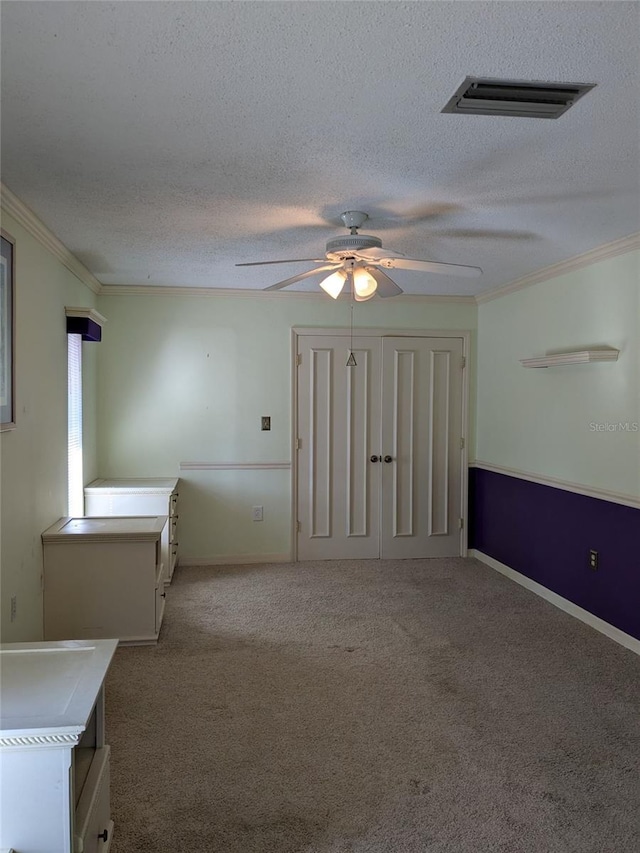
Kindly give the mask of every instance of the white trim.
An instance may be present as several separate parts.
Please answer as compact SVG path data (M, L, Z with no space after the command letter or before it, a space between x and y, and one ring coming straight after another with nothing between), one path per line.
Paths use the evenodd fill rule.
M41 220L4 184L0 184L0 203L4 212L13 217L35 239L50 252L73 274L95 294L99 294L102 288L101 284L93 275L69 250Z
M630 252L640 248L640 233L635 233L603 245L576 256L540 269L507 284L479 294L475 297L475 301L479 304L498 298L528 287L586 267L606 259Z
M287 470L291 468L291 462L214 462L198 461L180 462L179 465L180 470Z
M633 496L618 492L583 485L548 476L519 470L477 460L469 463L470 467L474 467L524 480L565 490L570 492L608 501L635 508L640 508L640 497Z
M326 301L328 296L323 290L306 292L294 291L266 291L259 289L244 289L143 285L101 285L100 296L121 296L218 297L274 299L307 299ZM476 297L459 295L432 295L402 294L393 298L395 303L399 300L403 302L442 303L459 303L476 305ZM339 302L352 298L348 295L339 297Z
M559 595L533 580L495 559L475 549L470 549L469 556L475 558L529 590L560 609L588 625L636 654L640 656L640 641L630 635Z
M67 317L82 318L86 318L91 320L102 327L107 321L105 317L93 308L81 307L71 307L65 306L65 314Z
M206 557L192 557L186 558L180 557L180 563L178 569L185 567L198 567L215 566L284 563L292 562L291 554L287 553L269 553L265 554L229 555L218 555Z

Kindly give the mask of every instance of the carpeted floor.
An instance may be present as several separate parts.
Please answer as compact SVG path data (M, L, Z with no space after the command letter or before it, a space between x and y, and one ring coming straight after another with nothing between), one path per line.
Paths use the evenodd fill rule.
M279 565L179 569L169 591L164 625L158 647L119 648L107 682L107 739L112 748L112 810L116 826L112 853L461 853L540 851L546 853L636 853L640 848L640 658L472 559L400 561L340 561Z

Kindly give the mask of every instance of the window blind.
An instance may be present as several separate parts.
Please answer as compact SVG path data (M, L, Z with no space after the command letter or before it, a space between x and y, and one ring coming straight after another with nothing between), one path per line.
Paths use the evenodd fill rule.
M68 344L68 515L74 517L84 515L82 425L82 334L67 334Z

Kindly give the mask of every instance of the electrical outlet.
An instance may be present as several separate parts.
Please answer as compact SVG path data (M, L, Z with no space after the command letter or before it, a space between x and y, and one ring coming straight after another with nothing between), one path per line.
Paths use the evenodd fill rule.
M253 506L252 509L252 521L263 521L263 506Z
M10 600L10 621L13 622L17 619L17 596L13 595Z
M271 427L271 420L270 416L262 416L261 419L261 430L264 431L270 431Z
M598 553L596 550L590 549L589 554L589 567L595 572L598 568Z

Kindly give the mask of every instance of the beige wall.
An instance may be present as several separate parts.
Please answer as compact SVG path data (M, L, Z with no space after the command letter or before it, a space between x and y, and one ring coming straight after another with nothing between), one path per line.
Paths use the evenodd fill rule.
M42 597L41 584L42 564L41 533L67 511L67 347L65 305L94 307L95 295L7 214L2 216L2 227L16 239L16 429L0 434L0 462L1 466L0 629L3 642L38 640L42 638ZM85 344L83 348L85 392L84 410L85 474L88 479L96 474L96 399L97 345ZM10 599L16 595L17 619L10 622Z
M99 464L101 476L178 476L180 462L291 462L291 327L349 327L349 303L324 297L265 298L258 294L251 297L135 296L100 296L99 309L108 319L100 354L99 375ZM290 552L291 487L289 470L235 470L231 471L183 471L180 499L180 552L183 559L223 559L227 557L283 557ZM379 328L475 330L476 305L462 303L403 301L376 301L355 307L355 326ZM251 506L264 505L264 522L251 521ZM271 415L272 431L260 431L260 416Z
M614 257L503 297L480 304L478 320L478 351L477 460L627 495L640 496L640 284L640 255L637 251ZM556 351L608 346L621 350L616 363L595 363L543 369L524 369L519 360ZM618 426L628 424L628 431Z

